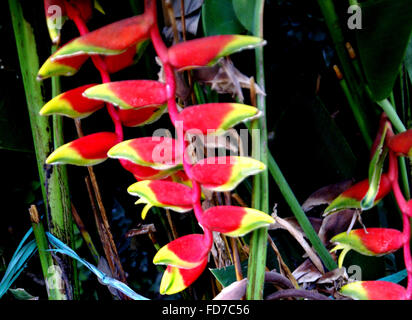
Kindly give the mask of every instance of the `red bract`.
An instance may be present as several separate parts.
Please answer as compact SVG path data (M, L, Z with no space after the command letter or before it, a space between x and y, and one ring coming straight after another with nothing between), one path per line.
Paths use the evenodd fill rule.
M239 237L244 235L255 229L275 223L274 219L266 213L254 209L232 206L217 206L207 209L204 213L200 222L201 222L202 226L207 228L212 231L219 232L229 236Z
M132 65L134 62L134 58L136 54L136 46L132 46L129 48L124 52L118 55L114 55L104 56L103 60L104 60L107 70L110 73L114 73L119 71L127 67Z
M55 76L71 76L75 74L86 61L89 57L86 55L78 55L78 56L63 58L56 60L51 60L52 56L46 60L46 61L42 66L39 71L37 77L38 80L43 80L50 77Z
M154 264L165 264L186 269L191 269L200 266L204 261L209 250L205 242L205 236L200 234L191 234L179 238L169 243L158 251L153 260Z
M396 135L392 137L389 141L388 145L391 150L396 153L401 155L406 156L412 157L412 129L410 129L406 131Z
M205 104L193 106L183 109L179 114L176 120L178 121L182 121L184 130L187 131L192 130L206 134L227 130L240 122L256 115L258 111L258 109L254 107L236 103L208 103L210 104Z
M82 118L86 117L103 107L104 103L95 100L91 100L83 97L82 94L86 89L91 87L96 84L89 84L65 92L57 96L44 105L40 111L40 115L44 115L59 114L67 116L73 118Z
M54 55L54 59L59 59L63 57L72 56L82 54L106 54L108 55L119 54L123 52L131 46L147 39L149 35L149 31L152 21L148 15L141 15L122 20L111 24L86 34L85 35L75 39L68 44L57 51Z
M389 282L383 281L356 281L358 282L353 282L346 285L341 288L341 293L354 299L359 300L402 300L406 299L406 290L401 286L397 284Z
M120 109L118 113L121 121L123 125L129 127L133 127L140 126L153 123L161 117L165 110L166 106L165 105L160 107L151 107L141 108L136 110L134 109L130 109L124 110Z
M150 167L139 165L127 160L121 159L119 159L119 161L125 170L126 170L132 173L136 180L140 181L141 180L152 180L161 179L167 177L171 174L171 172L167 170L157 170Z
M144 166L149 166L161 170L169 169L180 165L180 155L176 155L176 142L173 138L163 137L143 137L124 141L113 147L107 154L112 158L125 159Z
M171 47L168 51L168 55L171 65L178 69L183 69L213 65L220 58L240 50L257 46L263 44L262 39L250 36L230 35L218 35L182 42Z
M78 139L64 145L58 148L47 158L46 163L51 164L70 164L83 166L88 165L95 165L107 159L107 151L118 142L118 138L116 134L109 132L101 132L99 133L91 134Z
M365 196L369 188L369 180L365 179L357 183L345 191L334 200L324 211L324 215L327 215L337 211L350 208L355 209L361 209L361 201ZM375 204L388 194L392 189L391 181L389 180L388 175L384 173L381 177L378 192L375 198Z
M111 103L118 106L123 109L130 109L153 106L159 106L165 104L167 100L166 91L166 86L161 82L149 80L131 80L127 81L121 81L102 84L91 88L85 91L84 94L87 98L100 100Z

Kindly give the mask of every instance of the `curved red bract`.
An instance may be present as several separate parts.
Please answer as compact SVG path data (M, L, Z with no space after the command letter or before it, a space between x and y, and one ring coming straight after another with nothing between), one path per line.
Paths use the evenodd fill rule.
M159 108L157 107L146 107L148 108L143 108L135 110L133 109L119 109L118 112L121 121L124 126L132 127L137 126L143 123L152 117Z
M242 220L246 213L244 208L235 206L215 206L204 211L202 218L201 224L205 227L213 231L224 233L229 233L239 228L241 225Z
M93 31L79 38L79 42L85 45L90 46L102 47L111 50L116 50L121 51L126 49L132 45L149 37L149 31L152 21L148 15L139 15L118 21Z
M362 286L365 290L369 301L370 300L405 300L406 292L405 288L397 284L391 282L381 281L363 281Z
M176 255L179 259L189 262L197 262L203 260L208 251L205 247L204 240L204 235L200 234L189 234L191 235L186 235L179 238L167 244L167 248Z
M200 161L193 166L192 171L193 178L203 185L208 186L215 186L224 185L231 177L234 164L231 163L230 157L221 157L217 158L207 158ZM212 159L220 159L221 163L215 161Z
M187 131L193 129L200 131L204 134L206 134L219 128L223 122L225 118L230 112L234 110L233 104L228 103L209 103L205 104L187 107L180 112L177 120L182 121L184 131Z
M83 158L88 159L97 159L106 158L108 150L118 143L118 138L116 134L111 132L101 132L92 134L85 136L73 141L71 144L71 148L75 149Z
M384 254L396 251L403 246L403 233L395 229L383 228L367 228L367 234L364 229L358 229L352 231L355 235L359 237L365 247L372 252L378 254Z
M162 83L157 81L151 80L128 80L124 81L112 82L109 85L109 89L118 97L126 103L136 108L157 105L155 106L163 105L167 101L166 90L166 86Z
M128 160L123 159L119 159L119 161L125 170L126 170L132 173L136 179L137 180L147 180L156 179L160 174L161 176L161 172L162 171L151 168L152 167L143 166L136 164Z
M410 129L394 136L389 140L388 147L393 151L399 154L401 154L407 156L411 150L412 146L412 129Z
M216 57L223 48L234 39L234 35L216 35L218 36L213 36L201 38L183 42L176 44L169 48L168 53L170 63L175 67L179 69L192 66L205 66Z
M367 192L369 188L369 181L370 180L366 179L357 183L342 193L342 196L355 199L359 201L363 199ZM382 199L385 196L391 191L392 186L387 174L383 173L381 177L379 188L378 192L376 196L375 201Z
M191 188L179 183L168 181L160 180L162 181L151 181L149 185L150 189L154 192L157 200L161 203L181 207L192 208L192 192Z
M103 59L105 63L108 72L110 73L114 73L119 71L127 67L131 66L134 62L134 58L136 54L136 46L132 46L129 48L124 52L118 55L112 55L104 56Z
M80 113L86 113L95 111L104 106L103 102L86 98L82 94L85 90L97 84L89 84L64 92L61 96L61 98L67 100L71 105L74 110Z

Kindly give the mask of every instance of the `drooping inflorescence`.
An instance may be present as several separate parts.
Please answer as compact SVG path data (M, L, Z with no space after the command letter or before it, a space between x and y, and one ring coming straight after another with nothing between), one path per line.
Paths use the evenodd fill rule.
M214 191L231 191L247 176L257 174L267 168L260 161L247 157L232 156L198 159L193 163L187 151L189 134L195 132L205 135L220 134L241 122L260 115L255 107L237 103L212 103L189 106L180 111L177 105L175 72L193 68L213 65L221 58L243 49L264 45L264 40L256 37L240 35L222 35L202 38L179 43L167 48L162 39L158 30L155 0L145 0L145 9L143 14L113 23L91 32L87 31L83 9L88 1L45 1L45 6L61 5L65 15L76 24L81 36L60 47L39 69L38 80L58 75L69 76L75 74L86 60L90 57L101 75L103 84L89 84L67 91L48 102L40 111L41 115L61 114L78 120L91 115L105 104L115 126L115 132L98 132L68 143L55 150L47 159L48 164L70 164L87 166L97 164L109 158L118 159L123 168L131 172L138 182L128 187L127 192L140 198L136 204L145 204L142 214L143 220L152 206L166 208L179 212L193 211L204 233L186 235L175 240L160 249L153 259L154 263L167 265L160 287L161 294L173 294L186 288L196 280L206 267L213 240L212 232L220 232L228 236L241 236L257 228L271 224L275 221L266 213L254 209L231 206L219 206L203 211L201 204L202 188ZM111 82L109 74L133 63L133 57L146 40L151 41L163 66L165 77L165 83L152 80L134 80ZM155 122L166 111L177 133L177 139L162 137L142 137L124 141L122 126L133 127ZM60 39L52 23L48 23L52 40L56 42Z

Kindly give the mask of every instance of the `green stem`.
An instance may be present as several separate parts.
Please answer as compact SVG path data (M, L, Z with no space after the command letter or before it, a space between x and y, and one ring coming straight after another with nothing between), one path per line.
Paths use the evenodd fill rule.
M44 280L46 284L47 293L48 293L49 300L66 300L67 298L64 291L59 290L60 285L59 284L60 278L54 278L57 274L53 272L56 267L53 261L53 259L49 249L47 238L44 229L43 225L40 220L38 214L36 207L32 205L29 210L35 239L38 248L38 252L43 274Z
M259 300L263 299L263 289L266 263L268 230L265 228L261 228L253 232L250 243L250 253L248 271L248 283L246 295L247 299L252 300ZM259 140L252 130L252 156L258 159L267 165L268 159L266 112L266 100L264 95L258 95L257 100L257 107L263 116L252 123L252 128L259 130ZM266 169L264 172L254 177L253 204L255 208L267 213L269 212L269 190L268 173ZM263 24L264 0L258 0L255 2L254 17L254 35L263 39ZM256 76L257 82L261 88L265 89L263 48L259 47L255 49L256 63Z
M39 63L34 35L31 25L24 18L22 8L19 0L9 0L9 5L12 21L24 87L32 132L37 163L43 197L46 206L47 220L50 232L61 240L71 246L72 241L73 228L70 210L70 204L68 195L65 189L66 182L63 182L64 176L58 166L54 167L45 165L45 159L51 152L52 143L51 130L48 119L39 115L39 110L44 104L44 100L42 94L42 86L36 79ZM68 294L71 299L71 284L74 279L74 270L67 260L63 259L66 265L64 267L68 281Z
M349 105L358 124L361 133L369 149L372 145L372 139L368 131L368 129L367 124L365 120L366 118L357 100L354 99L353 96L350 91L346 81L345 79L341 79L340 82L341 87L347 99Z
M348 55L345 45L345 39L340 24L339 18L336 13L333 0L317 0L321 10L337 53L342 67L342 72L347 85L347 90L345 94L348 98L350 95L350 105L360 128L365 141L368 145L369 148L372 140L370 137L367 119L361 102L363 94L363 83L361 86L358 82L353 71L351 60ZM361 73L359 76L362 77Z
M279 188L282 194L292 211L299 223L305 234L309 240L324 264L330 271L338 267L332 257L319 238L306 215L303 211L299 203L272 155L270 153L269 158L268 167L271 174Z

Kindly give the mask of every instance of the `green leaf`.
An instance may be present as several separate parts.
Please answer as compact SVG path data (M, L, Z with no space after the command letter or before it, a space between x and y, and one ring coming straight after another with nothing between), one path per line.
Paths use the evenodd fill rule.
M204 2L202 9L202 16L203 28L205 35L209 36L213 35L230 34L238 34L243 33L244 29L237 18L232 4L232 0L208 0Z
M409 76L410 81L412 82L412 40L411 38L407 47L405 58L405 65L407 72Z
M397 1L391 0L371 0L360 3L362 16L362 29L356 30L357 42L361 61L372 97L376 101L383 100L389 96L393 87L401 65L403 61L406 48L409 42L412 28L412 0Z
M367 210L371 208L374 204L376 196L378 193L383 167L384 161L388 152L388 148L384 144L386 136L387 131L390 123L386 122L383 129L379 144L377 146L374 154L370 162L368 180L369 178L369 188L366 194L360 203L362 210Z
M233 8L236 15L239 21L248 31L253 32L253 22L254 16L255 0L232 0Z
M218 268L210 269L211 272L224 288L228 286L232 283L236 281L236 273L234 264L223 268ZM244 260L241 264L242 273L245 278L247 275L248 264L248 260Z
M18 289L9 289L9 290L17 300L38 300L39 298L40 297L35 297L28 293L25 289L21 288L16 288Z

